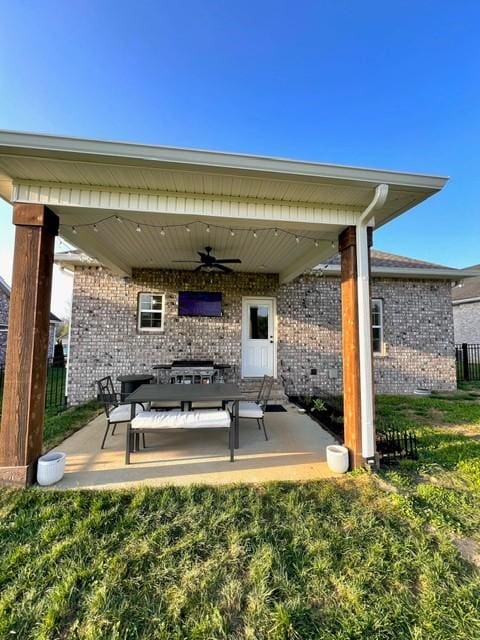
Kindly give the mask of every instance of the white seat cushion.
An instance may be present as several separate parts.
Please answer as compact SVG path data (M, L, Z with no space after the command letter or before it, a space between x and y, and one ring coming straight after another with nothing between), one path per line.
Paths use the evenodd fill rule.
M263 417L264 415L263 409L256 402L250 401L239 401L239 418L251 418L258 419ZM229 410L233 412L233 403L229 403Z
M131 416L131 404L124 404L116 407L109 412L109 417L108 419L110 423L130 422ZM137 414L142 411L142 407L138 403L135 407L135 413Z
M164 412L152 411L141 411L134 419L131 425L133 429L186 429L209 428L220 428L225 429L230 427L230 416L227 411L207 410L198 410L190 411L173 410Z

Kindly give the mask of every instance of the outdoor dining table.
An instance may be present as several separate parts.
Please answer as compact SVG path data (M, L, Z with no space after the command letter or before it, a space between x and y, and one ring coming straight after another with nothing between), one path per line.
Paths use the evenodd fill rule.
M152 374L135 374L121 375L117 377L117 381L121 382L121 392L120 396L123 403L125 398L143 384L149 383L154 377Z
M131 403L131 419L135 419L135 403L143 403L173 401L181 404L182 407L189 406L195 402L233 402L233 410L235 447L239 449L239 418L238 403L245 398L238 385L233 383L213 383L209 384L143 384L126 398L125 403Z

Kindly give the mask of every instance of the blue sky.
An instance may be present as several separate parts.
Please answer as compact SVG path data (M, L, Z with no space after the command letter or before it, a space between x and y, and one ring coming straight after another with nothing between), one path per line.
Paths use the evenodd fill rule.
M79 0L72 2L3 1L0 49L0 128L266 154L337 163L436 173L451 176L451 183L438 195L374 235L377 248L456 266L479 263L480 56L478 32L480 6L478 2L415 1L377 2L347 0L299 2L140 1L136 2ZM5 273L13 242L9 206L0 205L0 269Z

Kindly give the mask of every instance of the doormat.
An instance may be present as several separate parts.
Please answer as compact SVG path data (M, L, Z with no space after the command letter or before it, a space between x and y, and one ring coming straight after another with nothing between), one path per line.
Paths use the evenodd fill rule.
M282 405L278 404L273 404L271 405L267 405L266 409L264 410L267 412L285 412L287 411Z

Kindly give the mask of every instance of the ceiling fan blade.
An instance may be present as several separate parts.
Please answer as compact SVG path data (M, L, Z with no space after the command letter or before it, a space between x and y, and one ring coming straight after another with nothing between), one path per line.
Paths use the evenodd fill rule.
M198 264L201 262L196 260L191 260L185 259L187 260L174 260L171 262L176 263L193 263Z
M237 258L238 259L216 259L215 262L218 263L224 263L224 264L228 263L235 264L239 264L242 262L241 260Z
M202 270L203 266L203 264L200 264L199 266L194 269L193 268L193 272L197 272L201 270Z
M212 266L219 269L224 272L226 273L230 273L234 271L231 268L223 266L222 264L214 263Z

